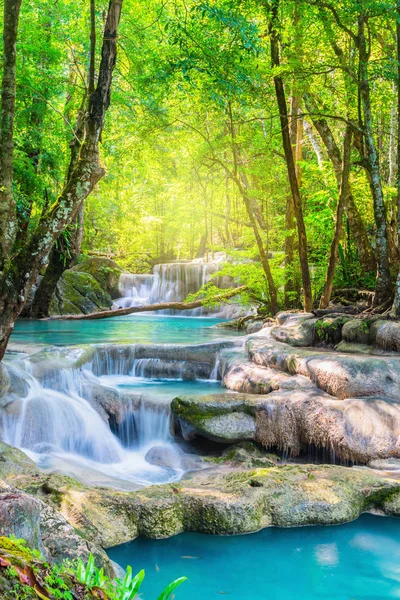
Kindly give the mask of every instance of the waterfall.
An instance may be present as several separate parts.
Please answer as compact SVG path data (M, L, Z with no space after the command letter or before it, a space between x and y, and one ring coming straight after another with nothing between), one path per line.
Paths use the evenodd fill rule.
M7 366L12 373L14 380L24 381L26 396L11 392L2 402L0 413L0 430L3 441L24 451L41 467L51 470L55 469L86 481L87 476L94 482L115 487L115 481L125 480L138 486L174 481L183 474L179 464L167 468L146 462L146 454L152 447L173 446L173 439L170 433L170 404L149 398L139 398L137 402L126 402L124 392L119 391L117 383L112 387L112 380L122 377L132 384L138 379L135 374L134 353L128 353L129 347L112 347L107 350L98 347L93 359L79 368L58 368L51 362L31 363L29 358L13 362ZM115 432L110 429L106 409L119 416L120 422ZM35 377L35 366L39 373Z
M73 378L65 375L61 379L60 390L64 389L67 393L44 386L26 370L24 376L29 390L25 397L17 400L13 411L7 412L2 419L3 440L8 444L40 454L52 452L71 453L102 463L111 463L120 461L122 457L122 447L98 413L86 400L79 395L73 384Z
M195 261L191 262L180 262L155 265L154 274L141 275L125 273L121 275L119 283L121 298L115 301L115 307L130 307L163 302L176 302L185 300L188 295L196 293L201 287L211 279L212 275L218 271L221 265L217 262L209 262ZM227 305L226 307L212 308L201 307L185 312L185 316L229 316L234 305ZM235 285L230 277L217 278L216 285L222 289ZM164 310L158 314L174 315L180 311Z

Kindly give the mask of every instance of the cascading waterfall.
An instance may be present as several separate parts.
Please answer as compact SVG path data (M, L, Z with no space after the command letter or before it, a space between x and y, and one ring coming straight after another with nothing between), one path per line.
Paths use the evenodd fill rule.
M164 302L175 302L185 300L188 295L196 293L201 287L211 279L212 275L220 269L221 265L218 261L209 262L199 261L162 264L154 266L154 274L139 275L126 273L121 275L119 283L121 298L115 301L115 306L124 308ZM227 305L214 309L201 307L185 312L185 316L214 316L229 317L238 309L233 305ZM216 281L217 287L226 288L231 286L235 283L229 278L222 277ZM158 314L177 315L177 311L169 310L163 310Z
M170 446L174 443L170 431L170 413L169 404L164 402L160 404L150 398L140 398L138 403L121 404L121 422L116 433L111 432L108 421L93 407L91 389L111 390L118 400L119 393L114 381L123 378L129 383L136 382L134 360L125 349L125 353L111 352L98 352L93 359L81 368L51 368L42 370L35 378L29 359L13 362L9 367L15 379L24 380L27 392L24 397L9 397L9 403L5 402L0 413L2 440L7 443L23 450L43 468L56 469L78 476L80 472L85 480L87 471L92 473L92 479L106 485L118 479L134 483L139 486L176 480L183 474L180 465L168 469L146 462L145 455L152 446ZM93 473L100 473L101 477L95 477Z

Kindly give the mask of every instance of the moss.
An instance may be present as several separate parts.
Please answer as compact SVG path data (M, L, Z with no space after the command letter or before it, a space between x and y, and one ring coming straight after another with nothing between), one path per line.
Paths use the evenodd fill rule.
M338 316L340 317L319 319L315 325L315 344L322 343L329 345L335 345L340 342L342 337L341 334L344 324L351 320L351 317L345 316Z
M88 314L96 311L109 309L112 304L111 296L101 288L98 282L90 273L67 270L63 275L59 281L50 306L50 314Z
M119 297L118 283L120 276L123 271L115 262L107 258L97 257L91 257L80 263L70 270L74 272L87 273L97 281L102 290L111 296L111 298L115 298Z

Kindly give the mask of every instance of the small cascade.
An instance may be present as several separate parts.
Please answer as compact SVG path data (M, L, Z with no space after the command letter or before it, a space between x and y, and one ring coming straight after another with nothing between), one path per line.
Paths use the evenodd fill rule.
M119 307L123 308L142 305L150 303L150 296L154 280L154 276L150 274L137 274L123 273L120 278L119 283L120 292L122 297L116 301Z
M155 445L160 444L171 443L173 439L170 432L170 408L169 404L163 403L156 403L150 398L141 398L138 406L132 404L126 408L121 422L118 427L118 436L124 446L133 449L145 450Z
M13 411L6 412L2 419L2 432L3 440L8 444L40 454L52 452L71 453L102 463L110 463L117 462L122 459L122 448L106 424L90 404L71 389L72 385L72 377L64 387L69 387L69 394L42 386L37 379L25 372L24 376L28 387L28 394L23 398L19 399Z
M58 470L85 480L86 474L94 481L115 486L115 481L123 480L140 486L177 480L183 474L179 464L167 468L146 462L146 453L154 446L173 446L173 439L170 433L170 410L168 402L142 397L127 401L123 391L119 391L117 381L125 380L129 386L141 379L134 373L141 370L140 361L134 361L134 352L129 353L126 347L97 348L91 361L80 368L54 368L53 363L39 364L38 377L34 377L35 365L28 358L14 362L7 367L13 371L14 380L24 381L25 397L12 393L0 410L0 429L3 441L24 451L43 468ZM119 424L111 431L107 417L107 410L116 411L109 414L119 415Z
M198 292L200 288L210 280L213 274L220 269L221 263L217 261L207 262L198 260L191 262L179 262L155 265L153 274L139 275L126 273L121 275L119 287L122 298L115 301L115 306L123 308L163 302L176 302L185 300L188 295ZM213 309L205 307L201 307L185 312L185 316L214 316L229 317L237 308L234 304ZM223 288L231 287L234 283L229 277L224 277L216 279L216 286ZM176 315L178 311L164 310L157 314Z
M217 381L221 379L221 375L220 371L221 365L221 361L219 355L217 353L214 366L210 376L210 380L212 380Z

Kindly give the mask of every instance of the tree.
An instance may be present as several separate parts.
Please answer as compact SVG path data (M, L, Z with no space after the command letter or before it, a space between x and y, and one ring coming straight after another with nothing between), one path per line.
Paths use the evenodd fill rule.
M4 4L4 24L3 45L5 61L2 85L3 91L1 105L2 125L0 141L2 169L0 173L1 234L0 279L0 359L3 356L16 319L24 307L29 289L36 280L41 268L47 263L49 253L56 239L74 219L82 203L105 173L99 158L99 144L106 112L110 104L111 83L116 61L117 43L117 34L123 0L110 0L104 30L99 71L96 87L90 98L84 129L84 135L77 162L56 202L43 213L32 235L21 243L18 227L18 215L11 185L14 154L13 141L13 124L15 113L16 59L16 44L20 3L8 0Z
M313 303L307 252L307 236L304 222L302 202L297 177L290 136L290 128L288 116L286 98L284 86L282 78L279 74L280 58L279 40L277 26L278 28L278 16L279 0L273 0L271 7L270 38L271 48L271 61L272 65L276 70L274 77L274 82L277 101L280 117L282 139L290 186L298 234L299 254L303 286L304 302L304 311L311 311Z

